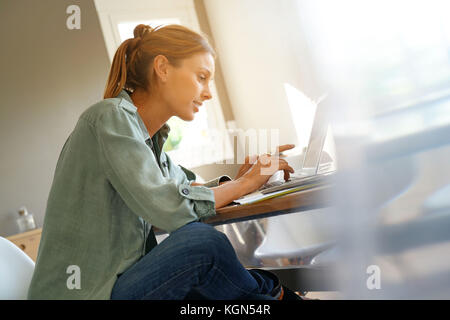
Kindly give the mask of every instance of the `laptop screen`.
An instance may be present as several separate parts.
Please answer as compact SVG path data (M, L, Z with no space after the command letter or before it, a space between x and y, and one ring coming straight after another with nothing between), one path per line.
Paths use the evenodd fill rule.
M326 109L320 102L317 106L313 124L310 137L309 142L306 153L303 163L302 170L312 175L317 173L321 156L325 141L328 130L328 122L326 118Z

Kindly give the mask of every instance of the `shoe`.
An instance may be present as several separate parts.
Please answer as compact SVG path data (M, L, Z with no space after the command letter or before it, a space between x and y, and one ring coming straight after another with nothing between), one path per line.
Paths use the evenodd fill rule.
M274 282L274 287L271 293L271 296L274 297L279 300L310 300L308 299L300 296L290 289L285 286L281 284L279 278L273 273L269 271L261 269L250 269L249 271L255 272L260 274L264 277L271 278Z
M307 299L297 294L293 291L286 287L287 286L282 285L282 288L283 292L280 300L303 300Z

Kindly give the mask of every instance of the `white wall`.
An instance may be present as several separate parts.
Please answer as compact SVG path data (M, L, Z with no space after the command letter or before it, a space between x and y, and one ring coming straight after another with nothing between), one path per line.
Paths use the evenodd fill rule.
M229 0L225 1L205 0L205 5L210 25L221 62L224 76L237 127L245 130L250 129L280 129L280 143L298 143L283 83L289 83L302 91L312 98L316 98L319 94L314 81L313 72L310 66L306 45L299 25L296 2L292 0L279 1L267 0Z
M0 53L0 68L2 75L0 82L1 101L0 108L0 236L9 236L19 231L15 221L18 216L17 211L24 204L34 215L38 226L42 228L47 200L58 156L66 139L73 129L80 114L93 103L101 100L109 69L109 62L98 19L93 3L89 0L75 1L81 11L81 30L68 30L66 26L66 8L75 2L71 0L43 1L26 0L28 1L2 0L0 4L0 33L2 41L2 49Z

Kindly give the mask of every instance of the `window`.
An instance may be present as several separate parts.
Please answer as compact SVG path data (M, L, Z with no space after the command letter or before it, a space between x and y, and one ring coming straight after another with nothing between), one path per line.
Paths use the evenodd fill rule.
M343 123L334 132L338 134L365 134L371 142L381 142L448 125L448 110L450 102L450 21L445 14L450 8L450 3L444 0L414 1L399 0L395 1L365 1L351 0L335 1L323 0L317 1L305 0L298 3L298 11L312 56L314 65L323 85L328 88L332 87L342 95L334 105L335 117Z
M448 260L442 259L448 247L447 238L439 237L439 219L424 227L429 218L441 218L449 214L445 201L435 200L441 196L448 198L449 169L446 165L449 159L448 132L450 115L450 21L447 16L450 8L450 2L445 0L407 1L304 0L299 3L299 13L322 82L336 90L333 116L340 127L336 136L340 164L344 171L342 175L338 175L332 195L336 229L343 236L339 238L339 253L343 258L336 265L342 276L349 280L342 292L349 297L382 298L402 298L415 297L410 292L413 286L422 286L421 295L436 296L448 294L448 289L440 284L449 270ZM365 279L353 276L374 262L384 270L383 290L370 294L366 287L361 285ZM421 232L419 242L412 226L417 223Z
M171 128L168 139L164 145L164 149L174 162L182 165L187 168L192 168L207 164L220 162L226 159L233 158L233 153L226 129L221 107L214 82L212 82L210 87L213 98L204 102L204 105L196 115L194 121L186 122L176 117L169 119L168 124ZM134 27L140 23L147 24L153 27L166 24L180 24L199 32L199 27L193 3L192 1L177 0L163 1L151 1L135 0L130 2L95 0L109 56L111 61L118 46L125 40L133 36Z
M304 23L305 30L309 37L309 44L315 55L323 74L349 88L362 97L370 115L375 115L409 106L423 99L435 98L450 95L450 21L446 15L450 8L450 4L447 0L413 1L398 0L362 1L354 0L332 1L315 1L305 0L299 6L299 11Z

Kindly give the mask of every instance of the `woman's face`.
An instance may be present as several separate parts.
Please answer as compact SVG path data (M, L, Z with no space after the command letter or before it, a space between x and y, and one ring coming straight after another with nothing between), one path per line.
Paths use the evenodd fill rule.
M210 82L214 75L215 68L214 59L210 53L205 52L196 54L189 58L182 60L178 67L169 65L163 95L165 101L172 114L186 121L190 121L194 119L194 114L199 111L200 107L204 101L212 98L209 86Z

